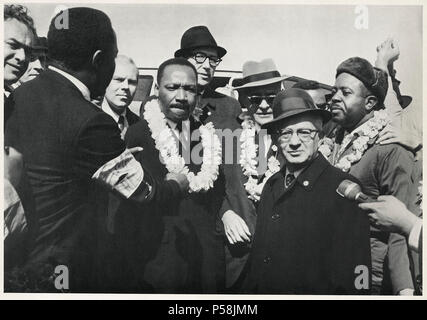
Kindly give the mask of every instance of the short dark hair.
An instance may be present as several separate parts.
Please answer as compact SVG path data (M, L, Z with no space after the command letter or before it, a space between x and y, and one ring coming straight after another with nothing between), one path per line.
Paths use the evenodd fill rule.
M9 19L15 19L24 24L31 30L35 37L36 36L37 36L36 30L34 26L34 22L32 18L28 15L28 10L25 6L13 4L11 5L5 5L4 8L4 21L8 20Z
M165 61L158 67L157 77L156 80L158 85L159 85L164 72L164 70L167 66L172 65L180 65L189 67L193 70L195 74L197 80L197 71L193 64L192 64L187 60L184 58L181 57L177 58L172 58Z
M320 86L318 82L313 80L303 80L296 83L291 87L293 88L297 88L305 90L315 90L320 89Z
M115 40L115 34L108 16L103 11L85 7L76 7L59 12L51 21L48 33L48 58L58 63L71 70L78 71L84 68L91 60L96 50L109 51ZM68 25L60 26L64 28L57 28L57 18L61 15L67 15L67 19Z

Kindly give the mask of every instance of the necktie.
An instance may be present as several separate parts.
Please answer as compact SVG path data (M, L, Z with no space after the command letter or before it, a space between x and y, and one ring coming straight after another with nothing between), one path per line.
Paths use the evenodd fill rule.
M118 126L121 132L123 131L125 123L125 120L123 115L120 115L119 119L118 120Z
M286 175L285 182L285 187L288 188L289 188L292 183L295 179L295 176L291 173L290 173Z

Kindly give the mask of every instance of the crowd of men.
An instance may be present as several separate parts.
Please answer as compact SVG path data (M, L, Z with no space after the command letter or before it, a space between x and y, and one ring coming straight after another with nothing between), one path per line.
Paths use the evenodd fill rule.
M83 7L66 9L53 17L46 38L38 37L33 22L24 6L5 4L4 101L5 151L4 196L5 292L229 293L282 294L374 294L412 295L421 293L421 257L417 256L421 245L421 176L422 129L414 126L407 114L411 106L411 97L401 95L394 65L400 54L396 40L388 39L377 47L377 59L374 64L361 57L352 57L337 65L333 90L327 95L317 81L301 81L284 90L282 76L271 59L244 62L242 83L226 95L211 87L216 69L228 52L217 43L207 26L194 26L183 33L180 48L158 67L154 94L142 103L139 116L129 109L138 85L139 71L132 58L118 54L116 34L107 15L101 11ZM66 13L69 28L58 28L54 20ZM58 273L58 266L67 270L66 276Z

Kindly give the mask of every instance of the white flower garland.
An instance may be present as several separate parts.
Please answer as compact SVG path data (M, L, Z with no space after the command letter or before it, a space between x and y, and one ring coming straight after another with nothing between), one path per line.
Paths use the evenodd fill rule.
M203 150L203 160L200 172L196 175L188 170L184 160L180 155L172 131L167 125L167 121L158 103L158 100L151 100L145 105L144 118L146 120L151 131L151 135L155 142L155 146L164 162L167 169L170 173L182 174L186 175L189 181L189 193L195 192L206 191L213 187L214 182L218 179L219 167L222 161L222 150L221 143L216 133L212 123L210 122L205 125L200 126L201 139Z
M389 123L389 119L385 110L381 110L379 111L374 111L374 116L363 125L362 130L357 131L358 137L354 141L352 145L352 153L349 154L341 158L334 166L346 172L350 170L352 164L358 162L368 148L368 141L377 136L382 129ZM329 138L323 138L320 143L319 150L327 159L332 152L333 145L333 140ZM344 139L338 152L335 158L338 160L354 136L353 134L348 134Z
M280 170L280 163L275 156L271 156L268 160L267 165L267 170L264 179L259 184L256 178L251 177L254 175L258 175L257 168L256 170L258 164L255 158L256 158L258 147L255 142L256 131L254 122L251 120L245 120L242 124L243 129L240 138L241 145L240 164L243 169L243 174L248 177L248 181L244 184L246 192L248 193L248 198L254 201L259 201L262 190L267 180L274 174ZM277 148L274 144L272 147L273 151L277 151Z

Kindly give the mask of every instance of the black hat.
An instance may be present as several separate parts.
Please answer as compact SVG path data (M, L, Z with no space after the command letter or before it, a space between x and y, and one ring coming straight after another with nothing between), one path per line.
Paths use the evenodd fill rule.
M261 126L263 129L267 129L268 133L272 134L272 130L279 122L294 116L302 114L312 114L319 115L322 119L324 123L330 120L331 116L330 112L325 110L316 108L313 100L309 94L305 90L296 88L290 88L279 93L274 100L272 110L273 108L273 120Z
M365 86L369 90L378 98L380 105L382 105L384 101L388 88L388 81L386 72L380 69L373 67L370 62L365 59L358 57L354 57L346 60L339 65L337 69L336 78L342 73L347 73L352 75L361 81Z
M182 57L186 54L197 48L204 47L211 47L217 49L219 58L222 58L227 52L223 47L218 46L215 40L210 32L206 26L195 26L185 31L181 39L181 48L175 52L175 57Z

